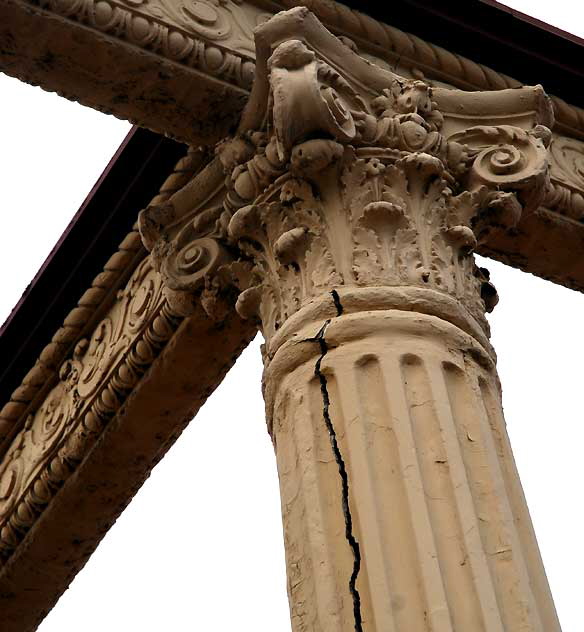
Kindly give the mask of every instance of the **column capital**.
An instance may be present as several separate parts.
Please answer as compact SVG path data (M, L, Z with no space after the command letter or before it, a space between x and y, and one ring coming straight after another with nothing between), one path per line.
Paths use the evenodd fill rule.
M241 291L236 306L242 316L258 318L268 342L301 307L336 289L387 288L382 308L391 307L405 287L423 302L452 300L480 330L489 331L483 313L491 310L498 299L486 271L475 267L471 252L491 231L512 229L522 215L538 207L548 183L548 150L553 111L541 86L496 91L470 92L438 87L382 69L357 55L350 40L334 36L304 7L280 13L256 29L256 75L252 92L236 134L219 145L216 154L227 180L221 182L223 199L212 216L212 228L207 236L200 230L169 234L165 226L154 235L163 273L174 291L190 290L179 267L185 262L174 254L192 252L194 243L221 265L211 266L213 274L222 266L223 281L231 275ZM155 216L160 227L160 209L146 213L143 227ZM197 271L198 284L211 269L203 262ZM242 259L237 265L228 265L225 252ZM200 216L210 218L208 208Z

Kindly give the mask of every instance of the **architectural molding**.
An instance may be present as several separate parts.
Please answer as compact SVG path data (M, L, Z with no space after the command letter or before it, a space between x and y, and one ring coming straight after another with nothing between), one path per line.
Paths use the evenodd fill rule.
M6 561L67 479L91 449L109 421L117 412L129 394L173 335L182 319L170 310L163 296L160 276L153 270L150 259L146 257L138 266L126 286L118 292L117 301L96 326L90 338L81 338L76 344L71 357L60 365L58 382L45 397L41 406L27 417L24 427L16 436L4 456L0 468L0 560Z
M197 287L188 316L173 309L165 295L166 290L136 231L132 231L56 336L4 411L7 431L0 467L0 606L3 630L14 632L34 630L157 463L219 382L257 330L253 323L242 321L226 302L221 313L202 298L206 289ZM158 209L179 192L209 160L207 150L191 150L177 165L151 203ZM229 300L231 295L213 294L215 306ZM211 320L200 304L214 315Z
M340 43L303 7L278 15L256 30L258 76L236 136L218 145L218 158L201 177L171 198L166 205L149 207L141 216L141 232L177 304L202 284L228 286L229 279L242 290L236 306L242 317L255 317L263 326L269 350L272 337L295 312L329 286L404 285L441 291L460 301L485 332L484 307L491 308L495 299L489 282L467 256L496 233L517 227L522 215L535 212L550 189L548 167L553 114L548 100L540 87L473 93L431 86L423 81L405 78L371 64ZM408 198L415 189L423 206L409 207ZM342 183L339 200L327 187L338 180ZM234 264L229 262L229 250L245 255ZM472 287L460 286L461 279L472 280ZM220 167L228 174L226 185Z
M39 429L45 438L34 458L38 466L38 475L28 469L30 485L8 518L3 520L0 578L0 605L3 632L33 632L86 562L104 536L158 463L221 380L256 332L255 327L240 320L233 311L221 322L211 321L200 307L185 319L174 317L162 295L150 294L150 303L158 312L137 315L145 327L134 337L135 347L127 347L120 337L117 347L106 349L96 332L79 368L75 356L64 363L62 382L53 393L57 407L51 412L49 400L21 436L25 439L24 451L30 454ZM139 312L147 299L150 281L158 290L157 276L145 259L140 270L148 285L135 286L134 301L126 292L111 313L122 316L122 307L133 303ZM100 352L115 352L117 359L100 375L105 356L93 367L98 370L90 377L91 349ZM94 389L88 400L78 401L74 394L81 389L78 369L85 373ZM74 415L64 420L65 431L57 441L56 415L65 411L63 405L72 404ZM12 487L8 504L22 487ZM127 325L134 318L127 312Z
M136 226L126 237L65 321L0 413L2 456L0 464L0 560L7 559L57 491L95 442L103 428L172 335L181 319L164 303L159 275L155 274ZM162 204L193 177L207 158L205 149L190 149L167 178L151 203Z
M56 332L51 341L43 350L38 360L25 377L19 387L0 411L0 428L3 452L6 450L6 440L10 441L23 424L23 420L34 410L36 404L41 401L57 379L59 368L80 338L88 323L90 323L97 313L114 300L113 296L128 273L132 271L146 255L137 230L132 230L121 243L118 250L107 262L102 273L95 279L91 287L84 293L75 309L67 316L62 327Z
M441 80L452 86L465 90L496 90L521 87L522 83L507 75L436 45L431 42L374 19L364 13L355 10L337 2L331 3L315 0L302 1L294 0L282 0L281 5L286 8L298 6L306 6L335 34L348 36L357 43L360 51L374 56L374 61L381 60L403 74L405 70L428 80ZM570 136L583 137L584 123L584 110L568 103L556 96L550 95L554 108L554 113L557 129Z
M38 0L35 4L41 8L122 40L173 61L180 63L226 83L246 90L250 89L253 79L253 28L272 15L251 4L229 0L225 2L206 1L174 3L168 0L110 0L89 1L85 0Z
M1 41L0 69L5 73L89 106L195 146L214 142L217 136L228 132L241 110L248 91L237 83L251 81L249 58L234 51L224 51L189 33L181 34L180 29L156 20L142 18L125 5L105 2L56 2L50 5L22 0L3 0L0 4ZM47 37L40 39L33 37L41 30ZM217 50L220 57L219 67L215 66ZM197 85L196 91L184 88Z
M179 138L213 143L232 130L249 95L238 129L219 144L213 160L206 150L191 151L139 219L143 248L135 229L128 235L0 414L0 437L4 451L0 471L0 603L8 632L34 629L153 467L260 326L266 339L264 393L281 478L291 601L295 629L304 629L304 605L334 629L360 630L367 619L388 630L393 615L406 626L426 611L435 626L468 627L468 612L494 629L557 630L557 622L504 431L498 382L485 314L498 300L487 271L474 265L475 249L582 290L584 271L572 255L584 241L583 111L551 98L559 122L554 131L551 104L540 86L530 87L334 3L317 0L264 21L285 4L216 0L174 4L166 0L0 0L3 70ZM423 441L432 440L438 455L429 465L398 463L406 483L399 514L411 517L408 558L428 592L404 609L397 593L389 616L371 586L390 571L380 561L388 540L363 539L375 514L367 473L388 458L371 456L349 423L341 434L336 423L351 419L392 432L382 398L398 400L402 452L408 441L424 456ZM474 429L486 456L481 461L464 441L466 405L483 419ZM444 518L468 555L459 561L430 527ZM453 511L444 513L416 492L440 480ZM428 425L431 436L409 439L407 426ZM452 590L445 591L436 558L452 562L444 574ZM50 43L29 37L38 24L44 24ZM299 458L318 450L325 468ZM104 81L104 67L118 59L114 79ZM475 505L495 516L490 522L477 519ZM320 523L315 540L298 535ZM495 550L493 543L509 536L509 549ZM313 501L322 489L329 490L322 508ZM314 512L306 527L302 502ZM417 472L415 485L405 474L410 465ZM349 494L349 477L361 500ZM483 472L491 485L483 495Z
M579 140L558 135L554 135L550 148L551 184L550 189L543 202L544 206L577 221L584 221L584 142Z
M124 238L118 249L108 260L100 273L79 300L77 305L67 316L62 326L54 335L50 343L44 348L37 361L24 378L21 384L12 394L9 401L0 409L0 454L4 453L10 441L24 424L24 420L35 411L58 379L59 368L82 337L89 335L105 311L109 309L114 301L116 293L120 290L147 253L144 249L137 226ZM179 160L173 171L164 181L159 192L152 200L153 205L162 203L188 182L207 160L207 152L203 149L189 149L187 155Z
M249 95L255 67L252 35L253 27L281 9L302 3L290 0L280 3L258 0L199 0L186 4L150 0L141 3L128 0L37 0L0 0L1 44L0 67L3 71L89 105L191 144L214 144L233 130ZM499 235L479 247L479 252L574 289L584 290L584 267L573 260L566 269L563 257L564 243L573 249L584 245L584 178L579 164L584 160L584 111L552 95L556 123L553 128L551 184L538 212L522 219L517 229L519 238L511 242ZM408 78L422 79L435 88L455 87L466 90L519 89L521 82L337 3L313 0L307 3L320 20L370 62ZM546 241L557 246L543 250L532 245ZM48 35L43 40L30 35L40 29Z

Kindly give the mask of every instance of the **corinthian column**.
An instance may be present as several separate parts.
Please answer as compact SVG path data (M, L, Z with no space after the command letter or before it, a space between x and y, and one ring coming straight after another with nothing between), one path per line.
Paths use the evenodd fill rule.
M476 267L472 250L492 230L507 230L537 205L546 187L550 112L541 87L486 93L464 93L397 76L369 64L323 28L306 9L297 9L277 16L257 31L257 75L252 97L237 136L221 145L218 157L228 177L221 206L199 215L213 220L211 235L224 249L215 262L200 220L188 221L179 236L167 235L158 250L162 269L175 295L189 289L177 262L201 258L207 290L230 277L240 289L236 307L242 316L256 319L265 337L263 384L269 430L276 452L280 482L292 623L294 632L552 632L560 629L506 433L500 391L485 314L498 300L486 270ZM177 197L171 214L176 226Z

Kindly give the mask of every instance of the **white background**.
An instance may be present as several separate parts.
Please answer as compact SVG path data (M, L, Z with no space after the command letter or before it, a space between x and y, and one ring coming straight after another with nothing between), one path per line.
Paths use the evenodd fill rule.
M142 489L40 628L41 632L201 631L285 632L290 630L285 585L285 569L275 461L265 425L259 384L261 365L256 339ZM502 300L492 316L493 342L497 349L509 431L564 632L579 632L583 629L581 609L584 561L582 530L584 513L582 498L584 428L582 424L584 333L581 325L584 296L488 260L481 262L489 268ZM8 314L129 129L130 125L0 75L3 110L0 120L0 173L2 178L0 250L0 322ZM583 14L576 0L507 2L512 6L584 37Z

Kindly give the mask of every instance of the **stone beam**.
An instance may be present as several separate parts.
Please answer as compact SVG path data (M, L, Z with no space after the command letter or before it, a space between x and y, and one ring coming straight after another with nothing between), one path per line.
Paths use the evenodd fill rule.
M23 632L35 630L154 467L220 381L257 330L252 322L243 320L229 307L230 296L206 290L206 305L215 318L211 319L194 292L194 304L187 317L169 305L161 278L135 229L126 238L42 353L38 361L0 412L0 614L2 632ZM190 180L204 162L204 154L189 152L169 177L152 203L159 206ZM198 194L207 199L211 192L199 183Z
M174 332L177 320L158 318L149 334L159 335L153 328L167 327L168 340L157 340L158 347L144 349L157 358L150 364L143 366L144 358L130 355L127 362L119 365L118 372L132 372L132 362L141 365L135 379L139 380L134 386L119 383L120 376L113 376L110 389L102 391L97 418L83 420L62 416L61 382L47 404L60 405L52 416L47 415L46 405L35 418L45 424L43 431L52 436L43 443L34 424L19 436L22 457L35 453L35 472L25 471L30 490L22 495L24 479L7 480L4 466L2 481L2 566L0 570L0 608L3 632L26 632L35 630L86 562L109 529L206 399L218 385L241 351L255 333L255 328L232 315L219 324L212 322L202 310L181 322ZM5 457L8 468L19 468L20 464L12 451ZM18 503L6 512L5 503L14 499Z
M231 125L237 120L238 109L234 100L242 107L252 85L255 59L254 29L280 10L305 5L335 34L349 38L362 55L385 68L390 66L405 76L418 75L466 90L502 89L520 87L520 81L335 2L323 0L238 0L186 2L114 0L1 0L0 71L70 98L191 144L201 144L204 137L220 138L223 134L219 117L200 130L196 121L181 123L167 111L169 104L193 120L197 112L208 107L207 99L220 106L217 90L227 102L222 110ZM558 133L584 140L584 110L552 95ZM214 122L219 126L215 132L210 128Z
M247 54L214 47L191 31L172 27L173 20L141 15L138 2L119 3L106 1L63 0L34 2L19 0L0 0L0 71L84 104L185 142L207 143L226 133L236 119L246 98L253 75L253 63Z
M477 267L472 253L496 234L514 234L521 217L531 215L549 192L552 109L541 86L495 91L467 92L436 86L371 65L330 32L304 7L276 15L256 31L256 79L236 135L224 141L204 178L227 188L223 196L206 200L195 213L188 201L196 191L195 180L165 203L145 210L140 217L141 232L166 285L169 304L173 310L193 310L192 293L205 286L213 308L216 295L238 288L237 313L259 324L265 339L263 388L269 430L275 449L279 473L292 628L296 632L384 632L389 630L513 632L559 632L560 628L506 433L495 356L485 315L498 301L487 270Z
M259 0L184 3L158 0L142 3L131 0L0 0L0 70L101 110L193 145L217 143L236 123L252 86L255 61L253 29L279 10L303 3L296 0L266 2ZM572 254L584 247L584 111L552 96L556 123L550 157L552 168L549 190L538 210L522 218L512 240L497 235L479 247L479 252L576 290L584 290L584 263ZM422 77L437 87L446 85L468 90L489 90L521 87L521 82L338 4L316 0L310 0L310 8L332 32L349 39L362 56L385 69L390 67L404 77Z

